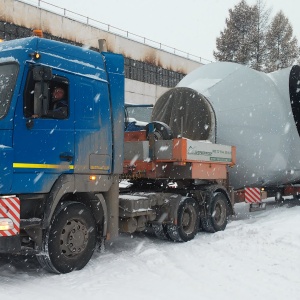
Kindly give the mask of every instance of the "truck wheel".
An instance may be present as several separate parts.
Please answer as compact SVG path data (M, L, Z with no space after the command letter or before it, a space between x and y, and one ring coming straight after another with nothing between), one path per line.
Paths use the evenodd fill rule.
M199 206L196 200L192 198L185 198L179 205L177 213L177 225L173 224L166 224L167 235L171 240L179 242L186 242L193 239L199 230L199 220L200 222L199 213Z
M66 202L58 209L53 217L50 227L46 233L43 242L43 249L42 253L37 255L37 258L41 265L49 271L56 273L67 273L76 269L78 270L83 268L89 261L94 251L96 243L96 228L95 221L91 212L84 204L76 202Z
M214 193L212 198L210 202L207 207L206 217L201 218L201 223L202 227L205 231L214 233L215 232L224 230L226 228L228 219L228 205L226 197L223 193L220 192Z

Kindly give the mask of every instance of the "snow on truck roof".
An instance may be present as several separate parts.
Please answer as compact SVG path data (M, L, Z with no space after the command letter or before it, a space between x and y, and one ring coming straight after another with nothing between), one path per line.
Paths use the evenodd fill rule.
M4 59L4 57L13 57L21 62L30 61L30 53L39 52L41 55L40 62L45 65L49 65L56 68L68 70L70 72L76 73L96 79L106 80L107 75L105 70L104 57L101 53L81 47L52 40L36 37L28 37L30 38L25 38L2 42L0 45L0 58ZM113 66L118 74L118 65L116 62L116 66ZM105 55L111 55L118 56L117 54L106 53Z

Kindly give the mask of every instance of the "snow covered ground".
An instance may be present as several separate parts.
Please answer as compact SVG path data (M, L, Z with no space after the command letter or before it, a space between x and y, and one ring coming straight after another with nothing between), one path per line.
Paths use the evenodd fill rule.
M89 264L83 270L63 275L55 275L45 272L31 259L21 262L9 262L5 259L0 259L0 292L1 300L38 299L50 300L57 299L99 299L125 299L136 300L153 299L157 300L196 299L236 299L251 300L286 299L291 300L300 299L300 204L287 201L282 207L269 200L265 211L248 213L248 205L242 203L235 206L237 215L230 222L225 231L213 234L199 233L194 240L186 243L173 243L142 235L122 235L115 242L108 244L105 253L96 253Z

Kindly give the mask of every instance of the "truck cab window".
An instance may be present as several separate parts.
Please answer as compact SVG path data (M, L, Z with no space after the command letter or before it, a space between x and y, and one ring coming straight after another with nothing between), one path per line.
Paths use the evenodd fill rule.
M0 118L3 118L6 114L8 110L11 100L15 85L18 72L19 69L19 65L17 63L13 62L14 63L10 63L0 64Z
M68 118L69 112L69 85L67 79L59 76L53 76L53 79L48 81L37 81L33 80L33 72L31 71L28 76L25 90L24 95L24 113L25 117L32 118L55 119L64 119Z
M47 112L42 116L46 118L62 119L66 119L68 116L69 105L68 98L68 85L63 83L59 82L52 81L50 84L50 97L49 108Z

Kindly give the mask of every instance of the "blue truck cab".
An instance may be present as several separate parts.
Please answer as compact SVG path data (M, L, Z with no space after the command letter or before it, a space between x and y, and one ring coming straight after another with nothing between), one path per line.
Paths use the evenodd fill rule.
M116 236L118 228L118 176L123 170L124 98L124 65L123 56L117 54L98 52L51 40L35 37L0 43L0 208L0 253L23 253L24 249L36 253L41 264L52 272L63 273L82 268L91 257L99 233L102 238ZM57 87L64 89L65 115L59 118L50 113L55 110L51 97L53 90ZM72 215L71 224L64 224L66 214ZM61 242L68 246L59 247Z

